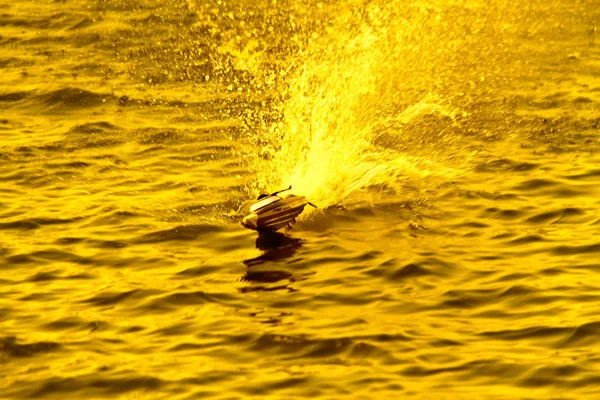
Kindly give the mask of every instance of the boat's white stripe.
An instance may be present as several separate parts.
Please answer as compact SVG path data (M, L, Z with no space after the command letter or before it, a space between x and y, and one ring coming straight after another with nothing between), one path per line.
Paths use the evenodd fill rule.
M298 215L302 212L302 209L296 208L297 209L286 210L285 212L273 213L272 215L259 217L258 223L267 223L273 220L289 217L293 218Z
M260 221L262 222L258 225L262 225L267 227L275 225L282 223L286 224L294 220L294 218L298 215L288 215L286 216L280 216L279 218L275 218L265 222Z

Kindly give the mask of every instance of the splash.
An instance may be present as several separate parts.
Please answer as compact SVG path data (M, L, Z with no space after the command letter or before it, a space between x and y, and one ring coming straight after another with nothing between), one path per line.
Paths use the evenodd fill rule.
M301 68L290 89L290 97L284 106L284 122L271 132L282 139L270 165L275 168L261 178L266 185L281 186L287 181L298 191L322 203L338 200L347 196L370 180L367 176L377 174L377 168L369 158L369 122L363 119L365 109L373 107L366 99L367 95L375 91L374 68L377 61L373 56L366 61L365 53L376 40L369 31L351 39L343 49L331 44L312 56Z
M363 200L377 201L379 194L402 194L408 184L426 189L431 182L456 178L467 171L469 161L477 151L473 132L483 121L472 121L485 105L493 103L498 83L505 79L502 68L519 68L520 64L510 61L514 43L505 38L519 23L520 14L510 13L512 5L504 0L461 2L445 0L420 0L409 4L399 0L287 1L186 1L181 15L193 15L196 20L177 34L187 39L175 41L176 49L167 52L159 67L174 70L173 75L240 100L222 113L240 119L246 130L233 138L241 143L240 162L252 177L247 189L255 194L272 191L292 185L295 191L325 206ZM491 114L500 108L497 103L486 111ZM163 53L159 47L154 55L160 60Z
M415 136L405 131L415 120L436 115L437 121L456 125L455 111L444 106L442 99L429 92L421 94L422 98L407 106L405 101L415 97L400 91L408 85L402 83L400 52L409 50L390 40L390 28L400 29L389 21L392 16L388 10L374 7L364 10L365 15L349 12L339 17L337 26L331 28L325 36L310 43L310 48L303 52L301 65L290 79L281 109L283 120L271 126L262 139L266 144L258 170L258 188L265 191L291 184L295 190L325 207L361 198L374 200L378 191L373 189L383 187L396 193L401 192L408 178L435 175L456 175L458 172L431 159L398 150ZM366 14L371 22L365 22Z

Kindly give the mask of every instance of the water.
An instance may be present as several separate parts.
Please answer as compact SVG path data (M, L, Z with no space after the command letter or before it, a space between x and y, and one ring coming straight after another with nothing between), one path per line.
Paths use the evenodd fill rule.
M596 0L544 1L310 1L76 0L72 1L0 2L0 262L1 266L0 327L0 398L358 398L472 399L477 398L595 398L598 394L600 320L597 305L600 295L600 135L600 9ZM290 186L320 207L304 214L291 231L261 236L238 225L256 194Z

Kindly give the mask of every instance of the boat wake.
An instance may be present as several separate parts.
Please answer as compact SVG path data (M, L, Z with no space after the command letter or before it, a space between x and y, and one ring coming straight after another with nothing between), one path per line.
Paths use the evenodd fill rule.
M259 125L259 133L251 135L252 149L261 149L255 154L246 154L256 178L249 186L250 192L257 194L272 188L292 184L296 192L312 199L324 208L334 205L345 205L365 201L376 204L385 196L402 194L416 188L416 192L463 175L474 150L461 136L466 129L467 114L454 99L454 94L445 92L438 81L447 73L439 63L423 65L417 62L415 43L399 40L398 35L411 33L394 21L394 15L389 11L367 8L363 16L353 13L343 14L326 34L306 44L297 59L289 56L286 80L279 87L281 101L267 111L281 116ZM443 37L444 29L438 28L419 45L432 44ZM435 75L427 68L440 67L440 74ZM414 69L424 73L419 76Z

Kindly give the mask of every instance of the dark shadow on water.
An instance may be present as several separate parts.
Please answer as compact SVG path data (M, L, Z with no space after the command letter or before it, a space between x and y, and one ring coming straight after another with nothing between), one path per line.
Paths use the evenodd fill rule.
M244 293L259 291L273 291L280 290L295 291L289 285L299 279L293 273L284 270L268 268L268 266L260 267L266 264L270 264L279 262L293 256L302 245L302 239L294 238L288 236L284 234L273 232L260 232L256 242L256 248L263 252L260 256L242 261L247 267L246 274L241 277L241 281L251 284L239 290ZM288 281L278 285L272 285L282 281Z
M263 264L269 261L279 261L290 257L295 254L298 249L302 246L302 240L297 238L293 238L277 232L259 232L259 235L256 241L256 248L262 251L264 253L257 257L245 260L243 262L247 267L251 267Z

